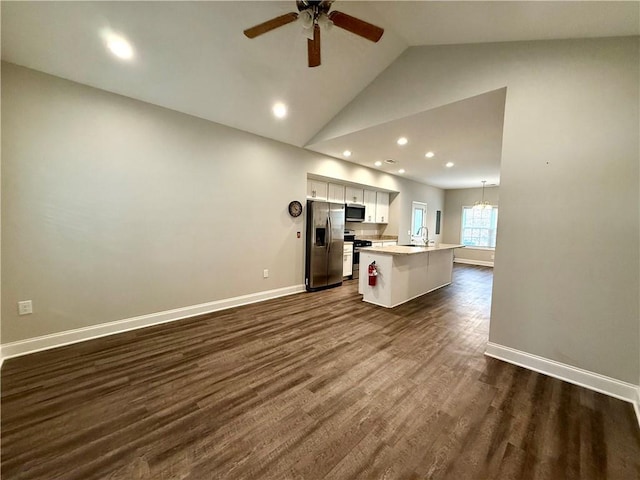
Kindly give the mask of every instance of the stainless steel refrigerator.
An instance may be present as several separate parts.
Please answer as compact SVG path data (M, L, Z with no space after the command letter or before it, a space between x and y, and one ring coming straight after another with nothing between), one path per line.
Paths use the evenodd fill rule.
M306 239L305 284L308 292L341 285L343 276L343 254L345 219L345 205L336 203L307 200L306 218L307 222Z

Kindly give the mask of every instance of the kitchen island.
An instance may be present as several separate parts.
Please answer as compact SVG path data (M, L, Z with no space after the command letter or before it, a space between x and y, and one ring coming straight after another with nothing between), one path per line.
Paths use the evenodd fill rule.
M358 292L363 295L363 301L389 308L395 307L412 299L442 287L450 284L452 280L453 256L454 249L465 247L458 244L441 244L427 247L407 246L369 247L360 249L360 272ZM369 286L368 266L375 261L378 272L375 286Z

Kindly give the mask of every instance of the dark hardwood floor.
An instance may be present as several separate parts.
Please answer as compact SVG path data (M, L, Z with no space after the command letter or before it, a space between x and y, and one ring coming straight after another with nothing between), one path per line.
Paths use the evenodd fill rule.
M300 294L8 360L2 370L2 479L124 480L295 479L640 479L640 431L630 404L483 356L488 334L492 269L457 265L453 285L390 310L362 303L353 281L340 288L309 294Z

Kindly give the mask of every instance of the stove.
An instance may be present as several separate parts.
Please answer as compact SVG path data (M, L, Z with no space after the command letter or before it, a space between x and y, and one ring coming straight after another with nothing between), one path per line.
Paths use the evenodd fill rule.
M353 262L353 278L355 279L359 278L359 265L360 247L368 247L372 246L372 240L364 240L354 239Z

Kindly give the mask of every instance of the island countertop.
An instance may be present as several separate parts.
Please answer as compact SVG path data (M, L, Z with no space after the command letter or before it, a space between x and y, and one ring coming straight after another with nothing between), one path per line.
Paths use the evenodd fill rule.
M426 246L422 247L416 246L402 246L402 245L378 247L361 247L359 250L374 253L378 253L392 255L410 255L445 250L449 250L457 248L464 248L464 245L456 244L440 244L436 246Z

